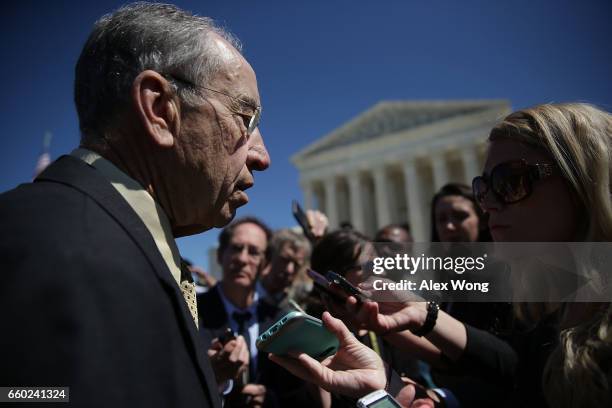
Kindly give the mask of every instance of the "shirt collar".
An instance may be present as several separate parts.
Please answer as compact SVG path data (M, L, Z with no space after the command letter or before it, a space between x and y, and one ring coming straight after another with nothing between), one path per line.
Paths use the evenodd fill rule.
M175 280L180 286L180 255L172 233L170 223L163 209L141 185L118 168L114 164L97 153L87 149L78 148L70 152L72 156L78 158L96 168L111 184L127 202L143 222L155 241L156 246Z
M278 303L280 303L287 295L288 294L284 291L274 294L269 293L262 283L261 284L261 280L258 280L256 286L256 290L258 293L260 298L263 299L268 299L273 302Z
M248 308L244 309L239 308L234 305L226 296L223 291L221 283L218 283L217 287L219 294L224 305L225 310L229 317L233 320L232 315L235 312L243 313L245 312L249 312L253 315L252 319L256 314L257 303L259 300L259 295L256 289L254 294L253 303Z

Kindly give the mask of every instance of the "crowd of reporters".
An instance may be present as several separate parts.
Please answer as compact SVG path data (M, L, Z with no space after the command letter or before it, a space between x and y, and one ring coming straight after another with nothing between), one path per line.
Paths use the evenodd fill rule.
M277 373L279 366L269 365L268 356L258 355L256 380L260 385L260 394L250 393L252 386L243 384L233 389L229 402L252 403L256 397L265 406L343 406L379 387L389 387L391 375L401 378L401 386L393 390L398 401L405 406L483 407L488 406L610 406L612 342L610 303L443 302L432 307L432 302L400 300L362 303L351 297L344 303L313 287L305 272L308 265L315 271L335 271L357 287L369 290L366 263L376 256L381 243L411 243L409 226L400 223L384 227L370 238L346 223L334 231L325 231L326 219L319 211L308 211L309 227L316 231L313 244L291 229L271 233L261 221L253 218L238 219L220 235L219 260L223 269L223 281L200 298L224 292L227 285L240 285L245 300L240 306L255 311L263 305L271 306L276 319L297 308L322 319L327 328L337 335L341 345L337 354L320 362L304 354L269 357L294 375ZM431 200L432 242L609 241L612 237L612 207L609 194L612 119L609 114L586 104L542 105L510 114L491 131L484 175L475 179L472 187L453 182L442 187ZM259 244L242 234L230 234L230 240L242 241L229 251L223 241L229 231L236 231L236 226L261 232ZM200 301L203 332L214 313ZM241 339L228 343L224 352L227 360L241 347ZM247 360L234 360L232 379L249 366ZM256 352L253 336L265 331L265 321L260 319L258 328L250 333L250 350ZM549 165L554 171L536 175L531 169ZM251 264L249 279L234 270L248 270ZM216 368L218 354L210 350ZM435 314L434 323L426 323Z

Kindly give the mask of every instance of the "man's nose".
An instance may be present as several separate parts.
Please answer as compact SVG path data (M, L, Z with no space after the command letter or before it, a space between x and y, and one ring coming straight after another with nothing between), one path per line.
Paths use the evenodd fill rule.
M236 255L237 255L237 259L242 263L245 264L249 262L249 256L248 249L247 247L243 247Z
M270 163L270 157L268 152L263 141L262 136L258 129L254 129L256 130L251 134L249 139L248 146L247 167L252 170L260 171L264 171L269 167Z

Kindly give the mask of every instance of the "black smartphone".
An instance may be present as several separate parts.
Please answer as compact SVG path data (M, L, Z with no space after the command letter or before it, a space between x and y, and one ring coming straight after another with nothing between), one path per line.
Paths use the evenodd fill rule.
M301 227L306 237L310 242L314 242L315 238L311 230L311 226L309 222L306 214L302 208L296 200L292 200L292 212L294 217L298 223Z
M343 305L348 297L343 291L336 288L332 288L329 280L325 277L319 273L311 269L307 269L307 274L313 281L314 287L321 292L325 293L327 295L333 300Z
M229 341L237 339L236 338L236 336L232 329L228 327L225 331L225 332L221 334L218 338L219 342L223 345L226 345Z
M352 285L350 282L340 275L330 270L326 275L327 280L333 285L339 287L347 296L352 296L356 298L358 302L365 302L370 298L367 294L358 288Z

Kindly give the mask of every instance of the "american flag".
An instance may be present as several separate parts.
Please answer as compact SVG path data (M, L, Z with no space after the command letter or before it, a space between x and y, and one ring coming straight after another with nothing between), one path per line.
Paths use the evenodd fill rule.
M51 157L49 151L52 135L50 132L46 132L44 136L43 143L43 150L41 154L38 159L34 172L33 178L36 178L51 162Z

